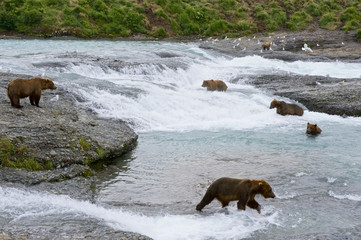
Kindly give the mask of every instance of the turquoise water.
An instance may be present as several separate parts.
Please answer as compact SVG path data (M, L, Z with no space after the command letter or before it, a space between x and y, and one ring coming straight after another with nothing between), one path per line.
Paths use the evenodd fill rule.
M306 110L302 117L277 115L274 109L269 109L269 103L277 97L246 84L249 75L270 72L275 74L288 72L292 73L350 78L361 76L361 64L336 62L319 63L299 62L290 63L253 56L241 58L233 58L198 48L197 43L86 41L75 41L3 40L0 64L2 72L24 73L51 77L55 83L76 95L81 104L96 111L102 117L120 118L127 121L139 135L138 145L135 150L118 160L115 164L100 172L96 188L97 197L94 203L77 201L66 196L57 196L50 193L32 192L0 186L0 214L20 228L28 222L51 220L55 226L66 226L72 222L97 219L88 224L104 224L119 230L133 231L158 239L307 239L309 235L333 233L356 238L361 236L361 147L361 118L344 118ZM195 207L212 181L223 176L239 178L264 179L270 183L276 195L276 199L255 198L263 207L261 215L254 210L238 211L234 203L224 210L216 200L206 207L202 213L196 212ZM200 86L205 79L223 79L229 87L227 92L208 92ZM316 137L305 135L307 122L316 123L322 128L322 134Z

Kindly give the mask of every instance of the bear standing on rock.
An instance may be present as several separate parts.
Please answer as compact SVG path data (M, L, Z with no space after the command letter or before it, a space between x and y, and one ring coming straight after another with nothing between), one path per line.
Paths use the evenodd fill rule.
M57 89L51 79L35 77L29 80L21 79L16 79L10 82L7 89L7 94L11 102L11 106L18 108L21 108L20 102L20 98L24 98L29 97L31 104L40 108L39 103L41 96L42 90L50 89L52 90Z
M221 202L223 207L228 206L229 202L238 200L237 207L238 209L245 210L247 206L256 210L261 214L261 206L254 198L256 194L260 194L267 198L275 198L275 194L274 194L270 185L266 181L262 180L238 179L223 177L213 182L209 187L200 203L196 206L196 210L200 211L207 205L212 202L215 198Z
M304 111L303 110L301 107L295 104L290 104L283 101L279 101L275 99L271 102L270 107L270 109L275 108L277 108L277 113L284 116L285 115L295 115L302 116Z
M227 86L222 80L204 80L202 86L202 87L206 87L208 91L226 91L228 87Z
M263 50L270 50L271 43L269 42L264 42L262 45Z
M308 121L307 126L306 134L307 132L307 134L316 135L320 134L322 131L318 126L317 124L310 124Z

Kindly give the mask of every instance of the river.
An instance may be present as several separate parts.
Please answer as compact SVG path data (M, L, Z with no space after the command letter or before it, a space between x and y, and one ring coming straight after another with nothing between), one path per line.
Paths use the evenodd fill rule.
M305 110L303 117L277 115L275 109L269 109L270 102L275 98L292 102L292 100L278 97L257 89L246 83L250 75L270 73L275 74L287 73L345 78L358 78L361 74L361 63L325 62L287 62L254 56L235 58L199 48L197 43L141 41L15 40L1 40L0 71L51 77L56 84L74 94L79 104L91 109L103 117L121 119L129 123L139 136L137 148L104 170L97 172L98 180L95 187L96 197L95 202L79 201L67 196L0 186L0 216L21 230L30 227L69 228L78 222L85 222L94 229L101 225L109 226L115 230L136 232L157 239L308 239L311 235L330 234L357 239L361 234L361 118L353 117L348 118ZM270 183L276 195L276 199L255 198L263 206L261 215L254 210L238 211L234 201L224 210L216 199L200 213L194 210L210 183L220 177L263 179ZM228 86L227 92L208 92L200 86L205 79L222 79ZM318 124L323 132L318 137L305 135L307 122Z

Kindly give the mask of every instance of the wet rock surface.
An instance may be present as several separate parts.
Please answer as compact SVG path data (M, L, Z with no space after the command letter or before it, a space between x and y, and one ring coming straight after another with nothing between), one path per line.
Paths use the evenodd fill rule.
M99 118L95 113L83 108L77 104L74 96L63 89L59 88L53 91L47 90L43 91L42 97L39 104L41 108L30 105L29 99L25 98L20 101L23 108L19 109L11 107L10 102L6 94L6 88L8 83L13 79L21 77L26 78L30 77L4 73L0 75L0 108L1 112L0 119L0 135L7 138L16 146L25 146L29 149L27 155L35 158L38 162L43 163L51 162L51 165L56 169L64 169L74 164L83 165L76 169L80 172L87 168L88 163L99 161L105 161L118 157L131 150L136 146L137 136L133 130L125 122L118 120ZM47 176L45 179L55 181L57 180Z
M361 79L344 79L316 76L310 76L290 75L271 75L249 76L249 83L255 86L278 96L286 97L297 101L305 106L309 111L321 112L334 115L347 116L361 116Z

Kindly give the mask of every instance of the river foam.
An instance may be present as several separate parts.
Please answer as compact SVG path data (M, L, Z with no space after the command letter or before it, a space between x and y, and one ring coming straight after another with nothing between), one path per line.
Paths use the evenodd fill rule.
M154 216L148 216L118 208L108 208L85 201L76 200L64 195L57 195L46 193L28 191L4 187L0 187L0 212L1 216L14 225L18 221L34 221L38 218L61 215L75 216L78 218L92 218L100 220L105 224L115 229L136 232L150 237L156 240L177 239L220 239L238 239L250 236L255 232L266 228L270 225L279 225L278 213L273 208L266 208L261 215L250 211L242 212L232 209L208 215L199 214L185 215L173 215L169 214ZM63 224L58 220L57 224Z

